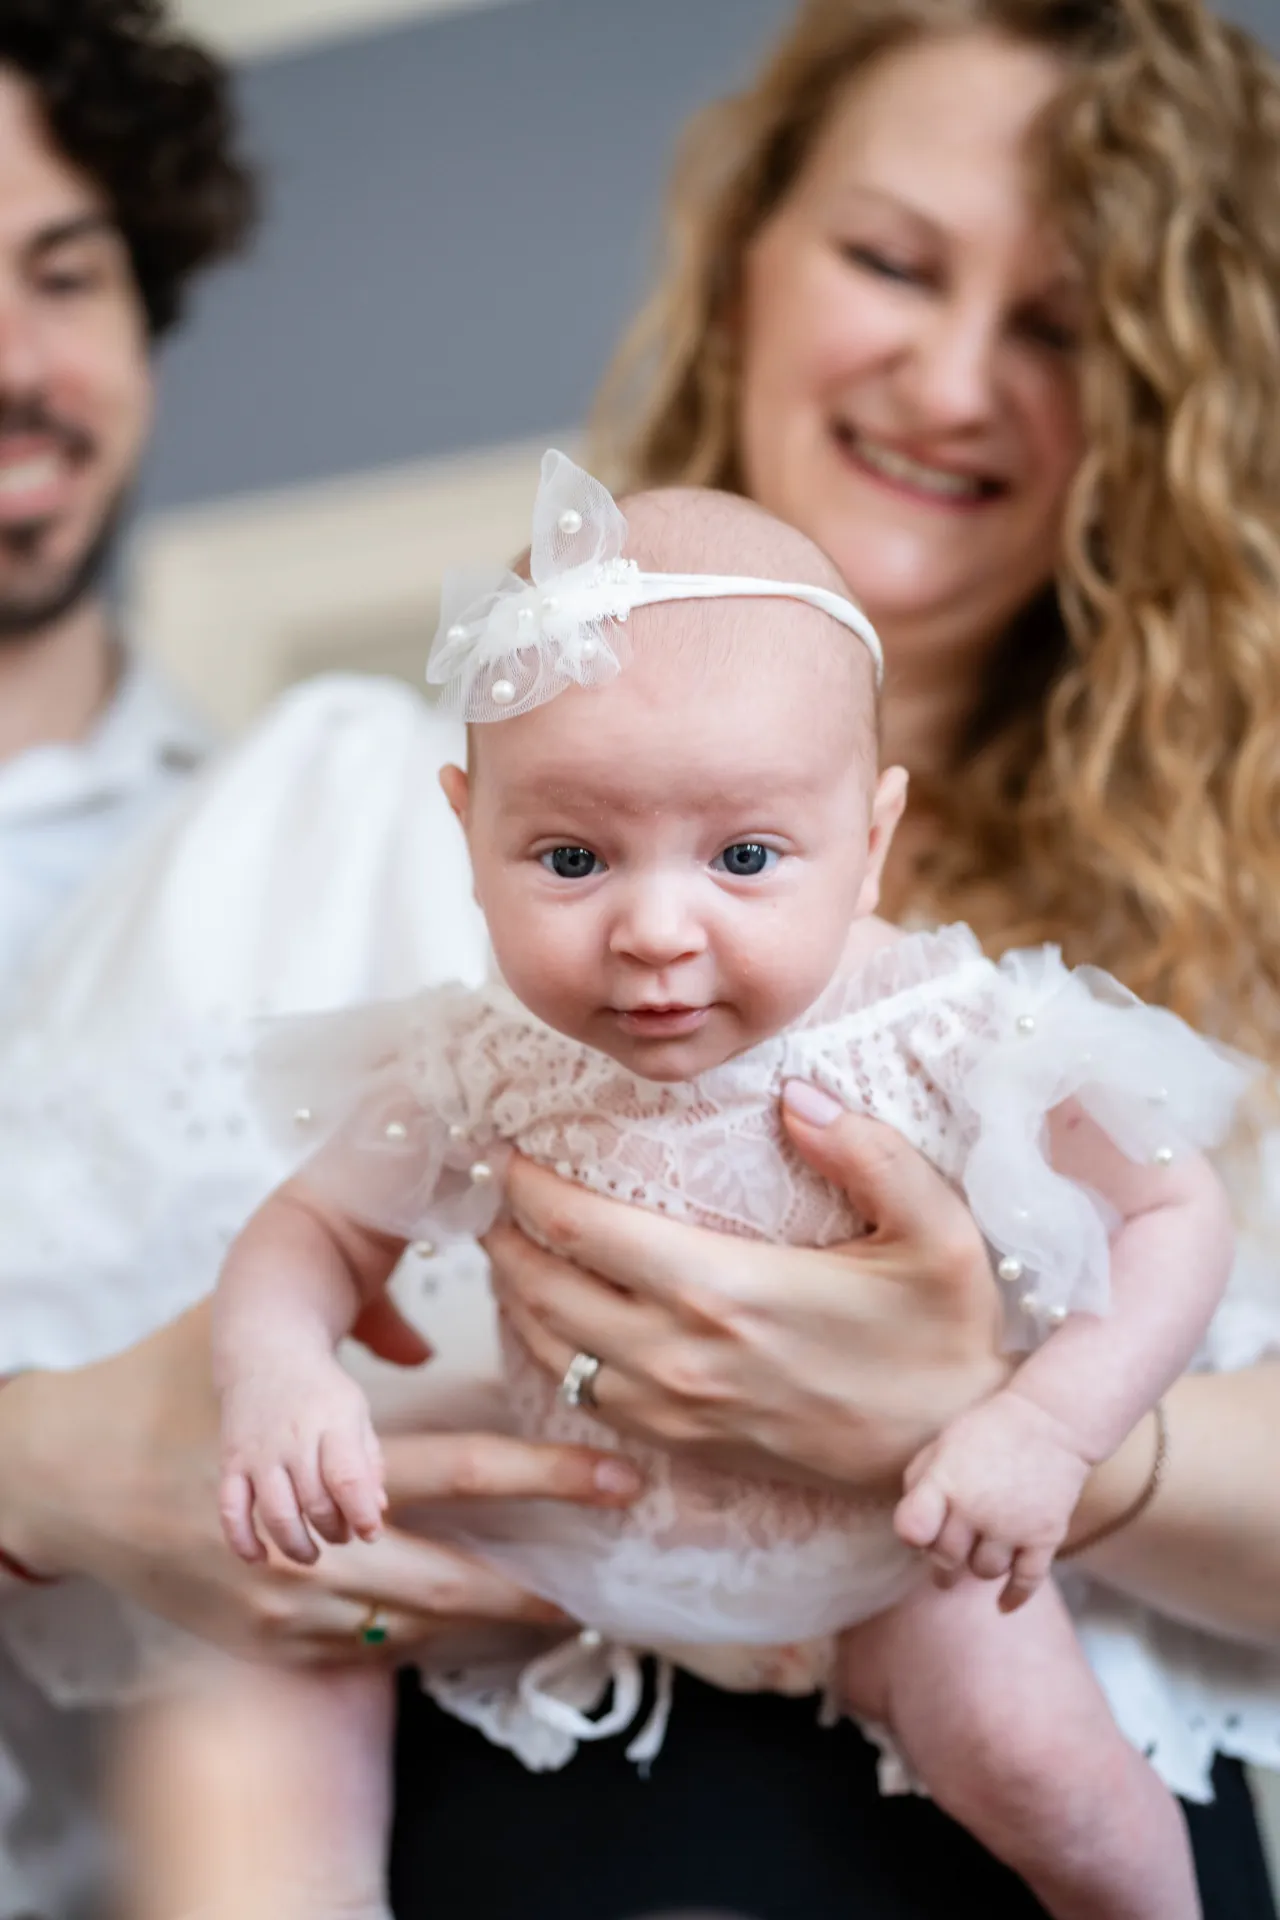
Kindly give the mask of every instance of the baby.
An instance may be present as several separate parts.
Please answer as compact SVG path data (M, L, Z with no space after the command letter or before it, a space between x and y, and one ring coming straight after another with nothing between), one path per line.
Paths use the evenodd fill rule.
M1056 1920L1192 1920L1200 1908L1177 1804L1113 1724L1048 1575L1083 1483L1193 1357L1227 1278L1233 1240L1223 1191L1198 1151L1227 1133L1248 1072L1098 973L1068 971L1051 948L988 962L966 928L905 935L875 916L881 872L906 791L901 769L877 773L878 640L810 542L746 502L696 490L637 496L624 519L606 492L560 455L548 454L536 506L531 573L451 589L428 674L451 685L471 726L468 766L442 775L465 835L502 982L477 992L443 988L393 1008L292 1024L265 1049L267 1098L316 1146L302 1173L270 1198L231 1249L217 1293L215 1360L224 1427L223 1522L237 1552L260 1556L259 1528L299 1562L323 1539L377 1536L384 1504L377 1444L363 1397L334 1356L357 1314L385 1285L408 1241L484 1231L500 1205L501 1155L512 1146L599 1190L724 1230L796 1244L837 1244L860 1230L848 1206L784 1144L777 1099L793 1077L892 1123L960 1186L998 1258L1010 1344L1026 1355L1001 1391L948 1426L911 1466L896 1514L833 1490L751 1482L634 1446L647 1491L626 1514L514 1512L489 1533L458 1534L584 1622L587 1633L527 1668L499 1712L466 1678L434 1676L437 1697L543 1765L635 1717L637 1649L661 1655L658 1711L628 1750L647 1760L660 1743L672 1659L737 1686L826 1688L833 1703L887 1732L929 1794L1026 1879ZM312 1681L331 1742L359 1743L368 1791L351 1797L326 1894L335 1913L379 1912L378 1673ZM510 1338L506 1385L517 1426L529 1436L618 1444L591 1413L598 1361L579 1354L558 1393ZM592 1721L580 1681L598 1668L616 1679L614 1710ZM949 1591L924 1577L930 1548L968 1570ZM550 1729L551 1748L521 1747L520 1714Z

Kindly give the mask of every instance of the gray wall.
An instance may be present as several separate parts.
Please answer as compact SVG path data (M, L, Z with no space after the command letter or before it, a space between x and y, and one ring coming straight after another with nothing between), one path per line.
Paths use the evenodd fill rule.
M209 283L191 325L165 356L161 423L143 504L163 507L329 476L550 431L580 419L654 255L659 198L674 135L694 106L744 76L793 0L527 0L517 7L457 14L250 66L242 77L250 142L270 177L270 215L253 258ZM1280 44L1280 0L1234 0L1233 13Z
M149 498L164 506L551 431L580 418L653 258L659 196L673 137L693 107L744 75L790 8L790 0L528 0L520 6L449 16L247 68L242 95L252 145L269 170L272 212L253 260L210 283L195 326L170 351Z
M1230 17L1251 29L1274 47L1280 50L1280 0L1233 0L1232 4L1223 7L1223 11Z

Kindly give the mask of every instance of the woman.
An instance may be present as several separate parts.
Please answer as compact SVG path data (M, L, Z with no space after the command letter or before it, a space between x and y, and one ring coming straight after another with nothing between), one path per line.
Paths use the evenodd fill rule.
M672 267L617 371L600 430L622 485L694 481L744 490L824 544L872 615L887 645L884 756L910 769L916 798L888 885L891 916L969 919L993 948L1051 938L1210 1029L1275 1061L1280 677L1280 463L1267 438L1280 390L1280 231L1269 183L1280 160L1280 81L1260 53L1189 0L813 0L749 92L702 117L675 188ZM870 1808L870 1760L853 1737L824 1741L789 1702L715 1698L688 1685L672 1719L673 1754L633 1796L601 1748L559 1781L515 1784L410 1694L402 1724L399 1898L452 1886L439 1846L446 1817L462 1870L469 1810L510 1832L528 1887L555 1863L554 1897L505 1904L492 1876L470 1859L473 1912L624 1913L613 1879L630 1880L633 1906L699 1898L782 1914L924 1914L985 1899L999 1914L1031 1911L1026 1899L918 1802ZM841 1312L849 1263L711 1241L652 1216L616 1209L525 1165L511 1183L515 1210L542 1248L507 1227L489 1243L505 1309L548 1374L560 1379L577 1352L601 1359L596 1398L609 1421L663 1443L874 1486L897 1478L951 1389L974 1392L972 1364L929 1395L930 1353L885 1358ZM1080 1562L1120 1591L1224 1636L1280 1644L1280 1366L1280 1279L1272 1237L1252 1299L1245 1273L1218 1329L1217 1360L1246 1371L1188 1379L1171 1398L1159 1492L1128 1525L1115 1525L1152 1488L1152 1424L1100 1473L1077 1518L1077 1542L1111 1529ZM1121 1719L1185 1792L1214 1745L1264 1761L1280 1754L1276 1662L1225 1659L1085 1591L1080 1620ZM963 1230L907 1152L816 1108L796 1144L849 1187L892 1265L907 1220L936 1314L907 1299L923 1347L964 1323ZM1219 1807L1196 1818L1207 1911L1222 1915L1270 1910L1234 1771L1218 1765ZM681 1294L711 1272L739 1309L710 1328ZM553 1852L574 1809L591 1815L567 1865ZM789 1798L767 1815L771 1761Z
M1273 621L1280 620L1280 483L1262 432L1280 385L1275 305L1280 239L1269 201L1280 152L1280 91L1261 54L1185 0L829 0L809 8L749 96L709 120L679 193L676 268L648 330L659 360L615 479L709 479L749 490L827 545L884 633L890 658L885 750L911 767L919 797L893 882L897 913L969 918L994 946L1051 936L1233 1040L1274 1053ZM556 1378L578 1350L602 1357L598 1400L610 1419L665 1441L882 1490L942 1420L989 1389L1001 1370L986 1254L944 1183L879 1129L819 1111L791 1123L799 1150L845 1186L874 1232L836 1257L725 1244L597 1203L527 1166L513 1178L516 1213L557 1256L504 1229L491 1248L508 1312ZM597 1919L699 1901L771 1917L933 1914L970 1895L1001 1916L1034 1912L1025 1893L925 1804L876 1798L874 1756L850 1728L820 1732L810 1703L730 1696L683 1684L661 1763L642 1787L610 1746L581 1754L567 1773L534 1778L405 1689L394 1876L397 1910ZM1280 1308L1269 1268L1250 1297L1248 1268L1217 1329L1215 1359L1242 1372L1190 1379L1168 1400L1169 1456L1156 1474L1151 1425L1098 1471L1078 1515L1076 1542L1112 1529L1079 1563L1127 1594L1219 1635L1220 1649L1087 1591L1081 1625L1122 1719L1186 1792L1199 1791L1215 1744L1260 1758L1280 1750L1275 1668L1256 1648L1280 1640L1280 1519L1274 1486ZM204 1629L232 1635L246 1608L211 1549L198 1313L93 1370L27 1377L0 1395L0 1544L39 1571L88 1570ZM1221 1920L1270 1911L1239 1771L1218 1767L1218 1804L1193 1811L1208 1913ZM681 1310L682 1289L711 1270L732 1287L739 1309L713 1329ZM404 1586L362 1559L359 1599L404 1602ZM402 817L411 789L383 753L378 770ZM299 1590L303 1607L345 1564L329 1556ZM164 1483L155 1471L172 1431L185 1440Z

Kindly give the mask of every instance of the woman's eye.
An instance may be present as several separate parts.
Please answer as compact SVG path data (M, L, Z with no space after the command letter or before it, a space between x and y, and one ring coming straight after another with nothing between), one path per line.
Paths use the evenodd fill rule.
M778 857L777 852L758 843L749 841L732 844L723 850L713 865L735 879L756 877L769 870L776 864Z
M842 249L845 257L851 264L880 277L906 284L914 283L921 278L920 270L904 261L892 257L872 247L856 243L848 243Z
M1055 354L1069 356L1079 350L1081 342L1080 329L1049 315L1031 313L1024 316L1022 325L1025 336L1038 345L1045 347Z
M602 865L591 851L583 847L561 846L540 855L540 862L545 869L560 878L568 880L581 880L592 876Z

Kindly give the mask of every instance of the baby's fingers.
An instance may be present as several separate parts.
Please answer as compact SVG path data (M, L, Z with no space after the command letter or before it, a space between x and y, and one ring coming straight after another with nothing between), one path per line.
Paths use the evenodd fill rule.
M371 1428L326 1432L320 1442L320 1472L329 1494L347 1523L359 1538L370 1541L380 1537L386 1500L384 1491L380 1450Z
M246 1561L253 1562L265 1560L266 1553L253 1524L253 1490L248 1476L244 1472L230 1471L223 1474L219 1489L219 1512L224 1534L233 1551Z
M969 1568L977 1578L989 1581L1002 1579L1010 1574L1016 1551L1011 1543L979 1535L969 1557Z
M928 1473L936 1460L939 1449L936 1439L920 1450L910 1461L903 1476L904 1491L909 1494Z
M351 1528L335 1503L323 1479L318 1442L306 1455L290 1463L290 1469L307 1524L327 1543L339 1545L348 1543L351 1537Z
M258 1517L273 1541L288 1558L300 1564L311 1565L318 1559L318 1549L304 1521L294 1483L287 1469L282 1466L274 1466L262 1477L257 1489L257 1507Z
M1048 1577L1054 1556L1053 1548L1022 1548L1015 1553L1009 1578L999 1598L999 1607L1002 1612L1009 1613L1017 1610L1031 1598Z
M974 1548L975 1540L974 1529L953 1506L929 1551L935 1585L945 1589L954 1586L960 1578Z
M894 1516L894 1528L899 1538L907 1545L922 1549L932 1547L945 1525L948 1510L946 1498L937 1483L926 1477L917 1481L898 1503Z

